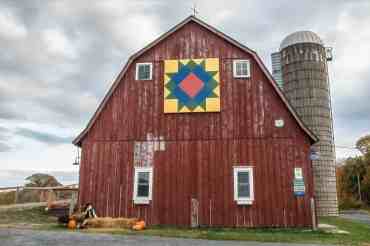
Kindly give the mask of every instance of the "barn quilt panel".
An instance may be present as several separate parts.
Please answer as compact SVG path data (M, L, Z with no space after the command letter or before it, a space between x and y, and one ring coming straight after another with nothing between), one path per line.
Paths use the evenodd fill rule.
M220 93L219 58L206 58L204 59L193 59L171 60L165 60L164 65L164 113L178 113L201 112L220 112Z

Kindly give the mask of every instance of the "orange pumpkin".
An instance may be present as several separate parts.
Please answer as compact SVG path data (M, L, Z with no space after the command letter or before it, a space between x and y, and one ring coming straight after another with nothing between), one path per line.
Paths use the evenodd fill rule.
M136 223L132 228L134 230L141 230L145 229L145 225L146 227L145 222L146 221L140 221Z
M145 221L141 220L143 221L139 221L138 224L142 226L144 229L146 226L146 225Z
M76 220L73 219L69 220L67 228L72 230L76 229L77 223L76 225Z

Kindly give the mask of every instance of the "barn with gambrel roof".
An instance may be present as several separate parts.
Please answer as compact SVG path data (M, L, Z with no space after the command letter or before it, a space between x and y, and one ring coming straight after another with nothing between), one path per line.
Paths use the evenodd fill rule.
M255 52L197 18L190 16L143 49L131 56L86 127L73 142L81 148L79 204L92 203L100 216L125 217L136 217L144 219L149 225L156 225L244 227L310 227L315 223L312 204L313 194L312 164L309 158L310 148L318 139L302 122L285 98L261 60Z

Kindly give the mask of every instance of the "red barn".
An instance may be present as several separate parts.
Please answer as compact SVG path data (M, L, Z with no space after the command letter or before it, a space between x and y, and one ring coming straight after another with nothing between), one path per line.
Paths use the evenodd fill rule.
M83 132L74 140L74 144L82 148L80 168L80 187L79 200L81 204L92 202L100 216L140 217L150 225L241 227L310 227L315 223L311 202L314 195L312 166L309 158L310 146L318 139L305 126L284 97L259 57L255 52L200 20L190 16L143 49L131 56Z

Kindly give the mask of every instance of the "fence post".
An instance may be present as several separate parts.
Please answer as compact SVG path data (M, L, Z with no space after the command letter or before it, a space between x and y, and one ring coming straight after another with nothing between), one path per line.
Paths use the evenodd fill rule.
M15 195L14 203L17 204L18 202L19 189L18 185L16 188Z
M47 206L50 207L52 203L56 200L56 196L53 189L50 189L47 191L48 193Z
M72 215L74 211L74 209L76 202L76 192L74 191L72 191L72 195L70 203L69 211L69 215Z

